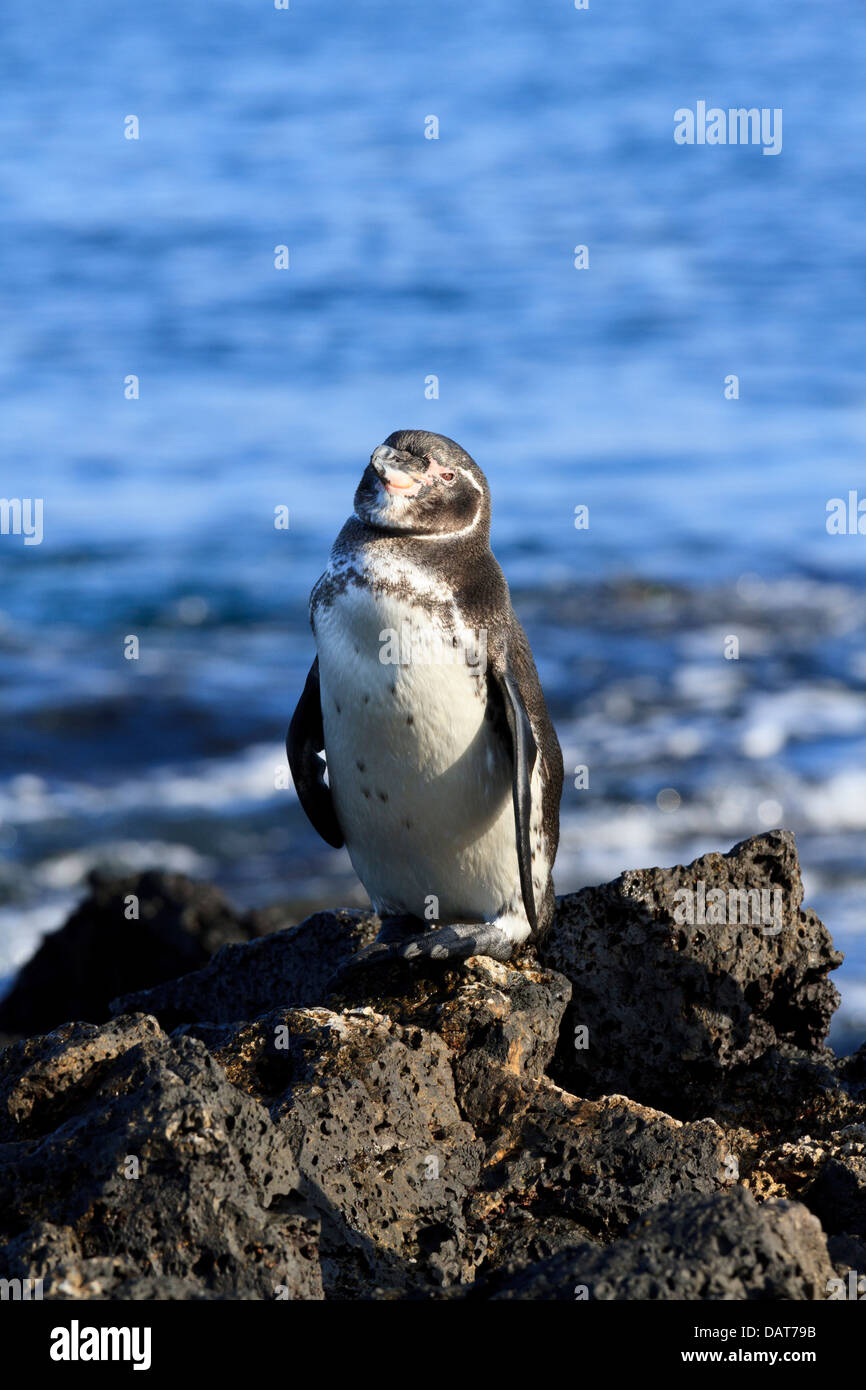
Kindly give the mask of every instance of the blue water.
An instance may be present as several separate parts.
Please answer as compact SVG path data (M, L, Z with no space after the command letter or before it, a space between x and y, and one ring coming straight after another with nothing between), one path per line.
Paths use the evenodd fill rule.
M346 858L317 842L278 776L284 730L312 652L304 605L371 449L396 427L425 427L456 437L488 472L494 499L494 542L535 648L569 766L589 765L590 789L566 788L560 890L643 864L677 861L782 822L797 831L808 895L849 957L840 973L848 1041L866 1031L866 650L866 537L827 535L825 503L865 484L862 309L866 250L864 177L866 13L853 3L604 4L577 12L564 0L420 4L296 0L283 12L260 0L42 6L7 0L0 44L0 376L3 495L44 498L44 543L0 535L0 974L10 973L78 896L90 866L161 864L216 878L243 904L287 895L302 903L363 901ZM783 109L783 151L674 144L674 110L697 103ZM655 797L673 786L679 809L663 813ZM740 660L722 658L727 635L740 636ZM290 507L290 530L273 529L276 506ZM123 659L128 634L140 638L140 660ZM123 138L127 115L139 116L140 140ZM274 269L276 246L289 246L290 270ZM572 265L577 244L589 246L589 269ZM589 530L573 526L577 505L590 507ZM128 375L140 377L140 399L124 399ZM728 374L740 377L739 400L723 395ZM427 116L439 117L439 140L423 138Z

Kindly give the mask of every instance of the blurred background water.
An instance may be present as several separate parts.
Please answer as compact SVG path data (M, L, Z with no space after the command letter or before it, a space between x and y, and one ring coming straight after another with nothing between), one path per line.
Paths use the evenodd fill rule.
M44 543L0 535L0 968L7 979L80 895L89 868L163 866L217 879L242 906L288 897L305 906L365 901L346 858L317 841L288 789L275 787L285 728L312 654L305 604L370 452L393 428L424 427L456 437L488 472L494 500L493 543L532 641L569 768L589 766L589 789L566 785L557 887L563 892L637 866L681 861L781 823L797 832L808 897L847 954L837 1045L857 1043L866 1031L866 578L866 537L827 535L825 505L864 481L863 331L866 12L858 5L733 0L725 5L551 0L387 4L386 0L294 0L285 12L262 0L146 0L50 7L7 0L0 43L0 419L3 496L44 498ZM675 145L673 111L696 104L783 108L783 150ZM124 659L126 635L139 636L140 660ZM589 269L573 268L575 245L589 246ZM276 246L289 246L290 270L274 269ZM123 138L127 115L140 118L140 139ZM288 531L273 528L278 505L291 509ZM739 376L740 399L724 398L727 375ZM739 637L739 661L724 659L727 636ZM124 380L139 376L140 399L125 399ZM424 139L427 116L439 117L439 140ZM579 504L589 506L589 529L573 525Z

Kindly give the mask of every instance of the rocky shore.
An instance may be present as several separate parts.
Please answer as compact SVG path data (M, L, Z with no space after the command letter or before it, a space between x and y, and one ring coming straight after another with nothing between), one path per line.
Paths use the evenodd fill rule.
M0 1008L0 1234L3 1278L42 1279L45 1299L828 1299L853 1270L866 1275L866 1050L841 1060L822 1044L839 997L828 975L841 961L823 924L804 907L794 836L777 830L674 869L638 870L559 900L555 926L540 951L506 965L476 958L444 974L371 973L337 995L327 993L331 972L379 929L373 914L327 911L290 926L281 907L241 915L211 886L160 873L93 881L90 894L62 930L47 939Z

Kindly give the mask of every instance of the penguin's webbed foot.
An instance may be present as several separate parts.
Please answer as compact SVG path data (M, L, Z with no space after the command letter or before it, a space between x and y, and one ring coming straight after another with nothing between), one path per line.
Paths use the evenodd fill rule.
M379 939L358 951L336 971L329 981L330 990L339 987L358 974L377 967L390 964L421 965L429 963L441 966L476 955L482 955L503 961L510 959L514 943L506 931L495 923L461 924L430 929L421 934L399 937L399 929L390 929L385 940Z

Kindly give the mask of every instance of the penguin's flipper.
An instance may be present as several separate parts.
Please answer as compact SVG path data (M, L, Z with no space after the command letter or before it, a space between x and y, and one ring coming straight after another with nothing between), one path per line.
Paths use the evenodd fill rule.
M330 789L325 780L326 762L319 754L324 750L324 736L321 706L318 656L310 670L302 693L289 726L286 743L289 764L297 795L303 809L315 829L326 842L336 848L343 847L344 839L337 818Z
M537 929L537 917L533 884L531 835L532 800L531 793L531 779L538 752L535 738L516 679L510 667L506 666L503 673L489 672L490 679L495 681L503 702L511 743L512 765L512 788L520 882L525 915L534 935Z

